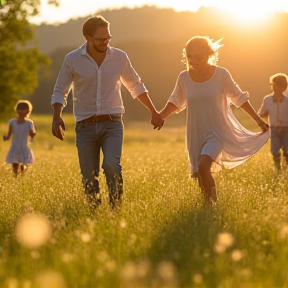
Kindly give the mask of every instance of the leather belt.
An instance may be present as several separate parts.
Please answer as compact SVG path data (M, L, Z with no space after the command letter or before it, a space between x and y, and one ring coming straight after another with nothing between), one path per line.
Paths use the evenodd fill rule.
M122 116L120 115L114 115L107 114L103 115L94 115L88 118L77 122L78 123L85 123L102 122L106 122L115 120L120 121L122 121Z

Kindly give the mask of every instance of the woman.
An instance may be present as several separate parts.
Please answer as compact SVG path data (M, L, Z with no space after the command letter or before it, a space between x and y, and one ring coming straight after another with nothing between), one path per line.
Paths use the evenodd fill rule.
M219 172L222 167L230 169L239 165L256 153L267 141L269 137L268 131L269 127L257 114L249 101L248 93L241 90L235 83L227 69L217 65L218 57L218 49L223 45L219 44L220 40L214 42L209 37L197 36L192 38L187 42L183 52L184 62L186 65L186 71L182 71L179 75L174 89L165 107L161 112L162 119L164 120L174 112L178 113L182 110L187 107L187 146L191 168L191 176L198 179L206 201L212 204L217 202L216 184L211 172ZM239 123L232 112L230 105L231 102L245 111L255 120L262 130L262 133L254 133L248 130Z

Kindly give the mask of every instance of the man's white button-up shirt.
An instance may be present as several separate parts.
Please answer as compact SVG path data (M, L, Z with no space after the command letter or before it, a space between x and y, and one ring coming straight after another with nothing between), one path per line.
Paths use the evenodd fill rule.
M51 100L51 104L60 103L64 106L67 104L67 99L70 89L72 89L73 99L73 109L76 122L80 121L94 115L113 114L124 114L124 108L121 93L121 88L122 84L127 88L134 99L141 94L148 91L138 75L132 66L127 54L122 50L112 47L108 47L105 58L99 68L97 64L87 52L86 43L77 49L67 54L64 60L58 75Z

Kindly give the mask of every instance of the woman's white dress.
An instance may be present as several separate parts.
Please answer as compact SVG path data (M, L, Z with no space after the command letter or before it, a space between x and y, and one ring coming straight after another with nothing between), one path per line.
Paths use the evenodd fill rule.
M168 102L172 102L177 108L176 114L187 107L187 147L191 168L191 174L198 172L198 162L200 155L207 154L211 156L214 161L210 171L215 172L220 171L222 167L230 169L240 165L254 154L266 143L269 138L269 132L261 133L255 133L248 130L240 124L234 115L230 107L231 101L237 108L249 99L248 92L242 92L240 88L235 83L227 69L222 67L217 66L213 75L209 80L202 83L194 82L191 78L188 71L182 71L179 75L174 90L168 100ZM220 147L220 153L215 153L214 148ZM205 145L204 154L202 150L205 143L211 145Z
M29 132L31 131L35 132L33 121L29 119L28 119L23 123L19 124L16 118L9 120L9 126L11 126L13 130L13 136L12 143L7 155L6 159L6 163L19 163L27 165L33 164L34 162L34 156L33 152L29 146Z

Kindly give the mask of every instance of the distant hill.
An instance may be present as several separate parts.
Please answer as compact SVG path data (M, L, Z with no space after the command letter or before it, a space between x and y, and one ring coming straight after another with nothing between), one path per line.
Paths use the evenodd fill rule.
M222 14L217 10L213 8L201 8L198 13L188 12L176 12L172 9L162 9L154 7L144 7L133 9L123 8L119 10L98 11L103 16L111 23L111 32L113 36L113 44L118 44L123 42L136 41L157 41L161 42L182 41L182 46L191 35L200 34L205 34L210 31L217 31L216 27L219 26L220 35L210 35L217 37L223 37L222 30L226 28L222 24ZM80 18L76 20L71 20L66 23L55 26L53 25L41 25L37 27L36 34L41 52L47 54L51 53L60 47L78 47L84 42L84 38L82 34L82 26L86 18ZM216 26L211 20L217 22ZM204 21L204 19L210 19L209 21Z
M196 12L176 12L171 9L162 9L154 7L144 7L135 9L123 9L100 12L111 24L111 32L113 36L111 45L125 50L128 54L134 67L137 71L148 88L152 99L158 109L162 108L173 89L178 73L185 68L181 62L182 50L187 40L194 35L208 35L216 40L224 37L223 42L224 46L220 49L219 65L227 68L232 74L234 79L242 89L250 92L252 104L258 109L264 95L270 93L270 88L268 80L269 76L278 72L288 73L288 14L274 14L269 20L264 23L252 26L238 23L228 16L214 8L203 8ZM36 30L36 35L41 52L51 57L52 65L39 80L39 85L34 94L29 97L34 104L34 111L40 113L51 113L50 100L56 78L61 64L66 53L78 47L84 43L84 38L82 34L82 25L86 18L80 18L57 26L47 25L39 25ZM127 119L136 120L147 119L147 113L138 101L133 100L124 88L123 95ZM65 111L71 111L71 101Z

